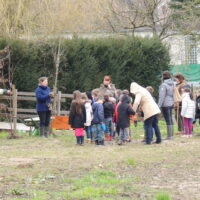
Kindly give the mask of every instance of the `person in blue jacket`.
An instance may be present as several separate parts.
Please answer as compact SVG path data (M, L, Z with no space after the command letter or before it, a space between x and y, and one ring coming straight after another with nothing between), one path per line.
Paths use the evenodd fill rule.
M42 77L38 79L39 84L35 91L37 103L36 104L36 109L40 119L40 125L39 132L41 137L48 137L49 135L49 128L51 113L51 97L53 97L54 96L49 87L48 86L48 78L46 77Z
M103 100L104 100L103 96L99 95L97 98L97 101L92 105L93 113L92 128L94 135L95 144L98 145L104 145L104 141L103 134L102 125L104 121L104 115Z

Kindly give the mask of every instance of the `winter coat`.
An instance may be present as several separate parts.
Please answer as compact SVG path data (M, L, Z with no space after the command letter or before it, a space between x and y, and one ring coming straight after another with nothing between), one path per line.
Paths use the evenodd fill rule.
M96 102L92 105L93 115L92 125L93 124L99 124L104 121L104 113L103 104Z
M160 113L160 110L158 106L154 100L151 94L146 89L134 82L132 83L131 84L130 90L135 96L135 100L133 105L133 109L136 113L136 111L139 105L144 113L144 120L145 120L155 115Z
M130 103L130 97L128 95L124 95L122 98L122 101L118 108L118 122L117 122L119 127L121 128L125 128L130 127L130 115L134 115L135 113L133 109L131 108Z
M112 118L113 117L114 109L114 105L110 102L105 102L103 103L104 111L104 118Z
M159 97L158 106L161 107L172 107L174 104L174 84L172 80L173 79L166 79L168 80L164 80L164 82L160 85L159 90Z
M86 121L85 126L91 126L91 124L93 117L93 113L90 99L89 101L85 102L84 106L85 104L86 116Z
M196 118L200 118L200 97L199 95L196 99L196 114L195 118L198 119Z
M70 124L72 128L84 128L84 124L86 123L86 112L84 104L82 104L82 113L80 114L79 115L76 111L76 103L74 102L72 102L70 109L69 120L69 124Z
M182 117L194 119L195 117L195 102L192 100L191 99L189 93L183 93L182 98L182 104L181 115Z
M36 89L35 91L37 103L36 104L36 110L39 112L43 111L47 111L49 110L49 106L47 106L51 103L50 92L50 88L47 86L45 86L39 85Z
M100 88L99 92L102 94L113 94L111 95L116 96L116 89L114 84L110 84L107 86L106 86L103 84L101 84L99 90Z

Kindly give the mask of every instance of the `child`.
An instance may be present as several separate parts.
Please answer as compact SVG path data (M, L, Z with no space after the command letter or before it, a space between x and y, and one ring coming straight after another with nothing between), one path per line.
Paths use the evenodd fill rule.
M121 95L118 100L118 102L115 107L114 112L114 119L116 126L116 132L118 137L119 137L120 131L120 129L118 123L118 117L119 119L118 115L119 117L118 108L121 103L121 102L123 95Z
M120 136L118 144L120 145L124 142L128 141L129 134L130 128L130 115L134 115L135 113L131 106L130 105L130 97L127 95L123 95L121 103L118 108L118 125L120 129Z
M87 142L90 143L91 141L91 123L93 116L92 106L91 105L92 101L88 98L87 93L83 93L82 96L82 100L83 100L86 112L86 123L84 124L85 126L86 131L87 135Z
M99 88L95 88L97 89L93 89L92 92L92 105L95 101L96 102L99 92Z
M105 94L104 97L104 101L103 105L104 109L104 121L106 126L105 139L107 141L111 141L112 139L113 128L112 127L112 119L114 111L114 106L109 100L109 95Z
M103 133L102 126L104 119L104 115L103 102L103 98L104 100L103 96L99 95L96 100L98 100L92 105L93 113L92 128L94 135L95 144L98 145L104 145Z
M76 97L72 102L70 109L69 119L69 123L71 126L75 131L75 135L77 140L77 144L79 145L83 145L84 143L84 125L86 122L86 114L85 107L82 100L81 99L81 95L80 97Z
M192 137L192 122L195 116L195 102L193 100L192 94L190 89L189 88L185 88L183 89L182 100L182 104L181 115L183 118L184 133L183 137Z
M199 125L200 123L200 89L198 92L197 90L196 104L196 112L195 119L199 119ZM200 136L200 133L198 133L198 136Z

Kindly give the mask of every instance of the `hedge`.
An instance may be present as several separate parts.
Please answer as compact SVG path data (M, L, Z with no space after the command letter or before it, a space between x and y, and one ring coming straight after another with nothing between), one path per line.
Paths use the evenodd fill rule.
M62 52L58 80L58 89L65 93L71 93L75 90L87 91L98 87L102 81L105 74L110 74L113 82L117 88L124 89L129 89L131 81L135 81L144 86L151 85L156 88L160 84L161 74L162 71L168 69L169 59L168 49L163 45L159 39L153 38L119 37L121 38L78 39L78 38L62 40L61 47ZM57 40L41 41L11 40L0 38L0 49L3 49L6 45L10 45L12 52L11 60L13 69L13 82L19 91L34 91L37 86L37 79L41 76L49 76L50 86L52 86L54 79L54 70L53 52L57 44Z

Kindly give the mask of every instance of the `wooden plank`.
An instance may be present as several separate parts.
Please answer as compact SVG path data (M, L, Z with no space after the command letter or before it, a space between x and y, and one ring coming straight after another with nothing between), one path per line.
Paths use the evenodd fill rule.
M15 135L16 134L17 126L17 88L16 90L14 86L13 88L13 134Z
M32 101L36 101L36 98L34 97L27 97L19 96L18 95L17 100L21 100Z
M19 97L24 96L30 97L36 99L35 97L35 93L33 92L18 92L18 97L21 96ZM61 94L62 99L69 98L73 98L73 94ZM1 95L0 98L1 99L8 99L8 96L10 99L10 96Z
M12 96L10 96L0 95L0 99L5 100L12 100Z
M60 111L60 115L69 115L69 111Z
M35 92L23 92L19 91L18 94L18 96L34 96L35 98ZM61 97L64 98L73 98L73 94L61 94Z
M62 95L61 91L58 91L57 100L57 115L59 116L60 115L61 105L61 95Z
M9 117L13 115L10 113L1 113L0 111L0 116Z
M66 98L73 98L73 94L62 94L61 97Z
M35 114L36 115L30 114L18 114L18 118L24 118L22 119L30 118L34 118L39 116Z
M36 109L26 109L19 108L17 109L19 114L21 112L26 113L37 113ZM13 108L8 108L8 111L13 111Z
M23 92L19 91L18 94L18 96L35 96L35 92Z
M21 96L17 96L17 100L22 101L20 100L25 101L36 101L36 98L34 97L26 97L28 96L25 97ZM9 96L0 95L0 99L5 100L11 100L12 98L13 97ZM67 101L66 100L65 98L61 98L61 102L63 103Z

